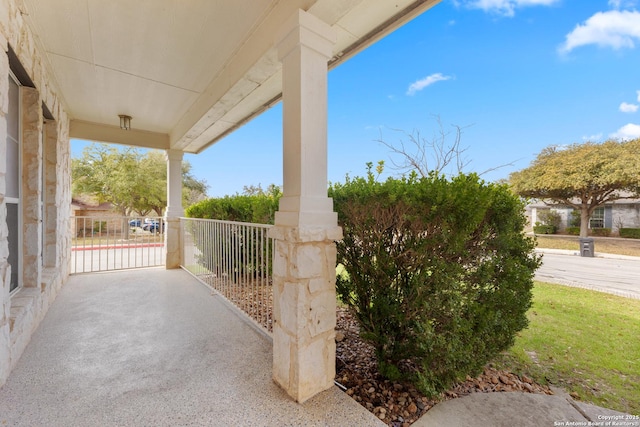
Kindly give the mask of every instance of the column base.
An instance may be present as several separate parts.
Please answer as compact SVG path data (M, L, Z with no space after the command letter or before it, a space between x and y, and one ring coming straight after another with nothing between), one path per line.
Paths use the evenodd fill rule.
M276 226L269 231L275 241L273 270L274 316L273 339L273 380L293 398L300 403L333 386L335 374L335 336L336 314L335 271L337 254L334 239L341 239L341 229L337 227L329 228L302 229L290 227Z
M165 218L165 228L164 230L165 236L164 240L166 253L165 258L165 269L175 269L180 267L182 260L181 224L179 218Z

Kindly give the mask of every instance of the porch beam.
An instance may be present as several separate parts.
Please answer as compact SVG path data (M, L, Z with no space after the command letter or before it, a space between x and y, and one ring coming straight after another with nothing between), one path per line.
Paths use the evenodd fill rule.
M291 397L302 403L316 394L333 386L335 371L335 280L336 250L334 241L342 237L332 202L327 193L327 63L331 56L336 37L330 26L307 12L299 10L286 23L277 42L278 55L283 65L283 195L270 234L275 240L273 268L274 316L273 337L273 378Z
M140 130L133 128L128 130L124 130L117 126L112 126L96 123L78 120L72 120L70 123L70 137L74 138L107 143L114 143L131 146L155 149L169 149L169 135L161 133Z

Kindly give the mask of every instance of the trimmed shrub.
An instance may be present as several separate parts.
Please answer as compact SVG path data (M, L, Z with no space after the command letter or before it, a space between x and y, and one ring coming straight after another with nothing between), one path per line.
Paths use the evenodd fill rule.
M437 175L419 179L415 174L407 178L376 181L369 167L368 177L349 179L343 184L333 184L329 190L344 233L344 239L337 243L339 261L347 272L337 278L337 294L348 305L359 321L362 337L374 345L380 373L389 379L409 379L423 392L434 396L467 375L476 376L490 359L513 344L516 333L528 325L526 313L531 304L532 277L541 260L533 252L536 243L522 232L526 222L523 205L506 185L486 184L475 175L461 175L450 180Z
M572 227L567 227L566 230L567 234L579 236L580 234L580 227L578 226L570 226Z
M552 225L537 225L533 227L534 234L554 234L557 228Z
M547 210L541 210L538 214L538 218L541 225L553 226L554 231L551 233L540 233L543 234L551 234L560 227L561 221L561 216L557 211L553 211L549 209Z
M606 237L610 236L611 232L611 228L592 228L591 231L591 235L596 236L601 236Z
M621 228L620 227L619 232L620 237L629 238L640 239L640 228Z
M245 195L225 196L221 198L211 198L201 201L190 206L186 210L186 216L194 218L215 219L243 222L267 224L273 224L276 210L277 212L280 195L262 194L260 195Z

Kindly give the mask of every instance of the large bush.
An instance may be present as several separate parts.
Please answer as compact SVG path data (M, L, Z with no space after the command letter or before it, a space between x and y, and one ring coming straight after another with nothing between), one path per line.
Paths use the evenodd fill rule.
M527 326L526 312L531 304L532 277L540 259L533 254L534 241L523 234L525 222L523 204L503 185L486 184L475 175L461 175L450 180L434 175L424 178L411 177L377 182L370 171L367 178L347 179L344 184L334 184L330 189L345 237L338 244L338 260L347 272L337 278L337 294L353 311L360 323L363 337L374 345L381 374L392 379L409 378L425 393L434 394L445 389L457 380L477 373L494 355L512 346L516 333Z

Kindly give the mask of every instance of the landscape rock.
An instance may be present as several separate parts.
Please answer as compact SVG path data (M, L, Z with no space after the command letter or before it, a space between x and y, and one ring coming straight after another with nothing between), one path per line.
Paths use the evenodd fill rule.
M498 370L489 365L477 378L467 376L465 381L460 383L443 393L437 398L431 399L424 396L410 383L390 381L381 377L377 370L377 364L373 347L360 338L357 322L345 309L337 309L336 354L336 380L346 388L346 393L388 425L394 427L408 427L433 406L441 401L468 395L475 392L511 392L515 391L548 394L554 394L549 387L540 385L526 376L519 377L511 372ZM338 342L338 331L345 337Z

